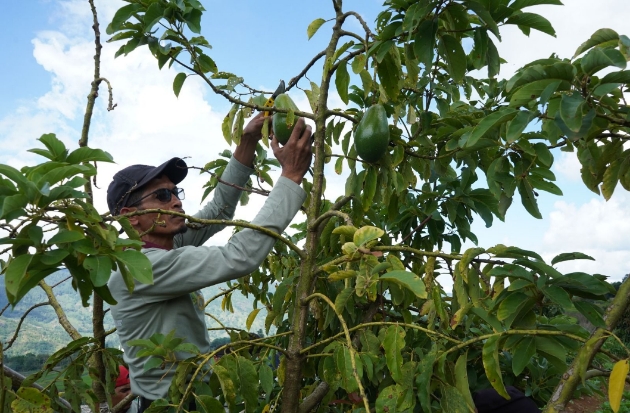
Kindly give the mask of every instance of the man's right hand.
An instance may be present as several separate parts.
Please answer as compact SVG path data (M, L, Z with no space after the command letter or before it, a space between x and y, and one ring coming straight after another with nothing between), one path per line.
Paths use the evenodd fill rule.
M275 135L271 141L271 145L274 155L281 165L282 169L281 175L301 185L302 179L308 170L312 160L312 153L311 140L312 130L311 126L305 124L304 118L299 118L296 123L289 139L283 147L280 147Z

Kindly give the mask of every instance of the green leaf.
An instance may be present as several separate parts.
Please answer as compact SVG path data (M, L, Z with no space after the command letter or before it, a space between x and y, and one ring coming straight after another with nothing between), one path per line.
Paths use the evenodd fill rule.
M226 409L221 402L215 398L207 395L196 395L195 393L195 398L197 407L200 408L200 413L211 413L223 411Z
M50 398L44 393L38 389L27 387L20 387L15 393L17 397L11 403L11 411L17 413L52 413L51 402ZM5 405L0 407L4 410Z
M531 360L536 352L536 348L535 341L533 337L523 337L518 343L515 347L512 353L512 369L515 376L519 376L524 370Z
M537 352L546 355L550 356L562 362L566 362L566 355L567 349L559 342L553 338L549 337L550 338L539 336L535 337ZM569 366L564 365L564 369L565 368Z
M513 292L503 299L500 304L497 313L497 318L502 321L503 321L511 317L515 318L516 316L525 305L529 296L523 293L519 292Z
M531 121L533 117L532 113L528 111L518 111L515 117L507 123L506 142L509 144L513 143L520 138L522 133L527 126Z
M348 104L348 88L350 81L350 77L347 68L347 62L341 60L336 71L336 75L335 84L340 97L345 104Z
M398 413L399 411L397 407L399 400L401 397L401 391L399 385L391 385L381 390L376 400L375 405L375 413Z
M223 395L230 406L234 406L236 399L236 391L234 383L227 369L221 365L215 364L213 367L213 372L216 374L220 384Z
M585 42L580 45L577 49L572 59L574 59L579 55L588 50L596 46L604 48L616 45L619 39L619 35L614 30L606 28L598 30Z
M415 381L417 390L418 399L422 408L426 412L431 412L431 379L433 374L434 366L436 359L436 348L434 342L432 350L420 358L420 362L418 366L417 373Z
M557 255L551 260L551 264L554 265L561 262L580 259L583 259L595 261L596 260L592 257L588 255L584 254L580 252L572 252L570 253L562 253Z
M120 265L124 265L134 279L144 284L153 284L153 278L151 262L149 260L144 254L139 251L127 249L123 251L115 251L110 255L114 256Z
M364 226L356 231L353 236L353 243L360 247L369 242L377 239L384 235L384 231L379 228L371 226Z
M389 100L394 101L396 100L400 91L401 77L401 61L399 52L397 47L391 47L377 67L377 74L383 88Z
M345 307L349 299L353 294L354 292L354 288L346 288L343 290L336 296L334 304L335 304L335 309L338 313L342 314Z
M484 248L474 247L475 248L470 248L466 250L461 259L457 265L460 273L466 282L468 282L467 274L469 265L475 257L486 252Z
M9 301L12 302L12 298L16 296L25 277L28 268L34 256L30 254L25 254L16 257L10 260L5 272L5 286L7 294L9 296Z
M218 70L216 64L213 59L212 59L208 56L204 54L200 54L198 57L199 67L202 72L206 73L211 72L216 74Z
M573 310L574 308L571 298L567 292L563 289L559 287L553 286L546 286L541 289L545 296L553 302L561 306L565 310Z
M602 316L602 310L597 306L587 301L578 299L573 302L576 309L591 323L595 326L599 328L606 328L606 324Z
M622 162L618 159L611 163L604 173L602 181L601 190L602 194L607 201L611 198L616 186L619 179L619 172Z
M519 193L521 197L521 201L526 210L535 218L542 219L542 216L538 207L536 199L532 187L527 178L524 178L518 181L518 187Z
M356 277L358 273L354 270L341 270L330 274L328 277L328 281L333 282L349 278Z
M197 9L192 9L191 11L183 15L183 18L187 25L190 30L194 33L199 34L201 31L201 22L202 12Z
M368 167L364 182L363 188L363 192L361 195L361 202L363 205L363 209L367 212L371 208L374 197L376 193L378 179L378 175L376 167Z
M456 387L459 392L464 399L467 405L469 410L474 409L474 404L470 390L470 386L467 369L468 365L468 351L464 351L458 358L455 365L455 377Z
M160 2L153 2L147 9L144 16L143 23L143 29L145 33L151 32L152 27L159 22L159 20L163 17L165 9Z
M560 116L569 129L575 132L579 131L582 126L582 107L585 103L584 99L580 93L575 91L570 95L562 95L562 98L560 102Z
M392 325L387 328L382 344L385 352L386 363L394 381L401 382L403 379L401 370L403 362L402 350L405 346L405 331L400 326Z
M345 235L347 239L349 238L353 238L355 233L356 233L357 229L356 227L349 225L344 225L337 227L331 232L334 234L341 234Z
M85 259L83 265L89 272L92 283L95 287L100 287L106 285L110 277L112 270L112 263L110 258L106 256L90 256Z
M556 34L550 22L544 17L534 13L523 12L519 14L514 14L508 18L505 24L514 24L520 26L526 27L537 30L550 35L556 38Z
M497 111L483 118L475 127L466 141L465 147L469 148L473 146L491 129L513 119L516 115L518 111L512 108L504 107Z
M614 83L618 83L629 84L630 82L630 70L621 70L623 71L618 71L610 73L606 75L601 79L600 84Z
M307 29L307 34L309 41L312 37L318 30L318 29L327 21L322 18L317 18L310 23Z
M394 270L384 274L379 277L379 281L384 281L393 282L409 290L419 298L427 299L427 294L425 284L419 276L411 272L400 270Z
M67 150L63 142L58 139L54 133L50 133L48 134L43 134L38 140L44 144L53 156L52 160L57 161L66 161Z
M259 370L259 378L261 385L262 389L266 395L270 395L272 391L274 386L273 373L272 369L266 364L262 364Z
M136 12L142 8L142 5L133 3L122 7L123 8L118 9L113 18L111 23L107 26L106 33L110 35L117 31L121 29L123 24Z
M501 40L499 29L497 24L488 10L480 3L476 1L468 1L464 4L471 10L474 11L477 16L487 25L489 30L500 40Z
M353 373L352 362L351 357L353 357L352 352L345 346L337 346L334 352L335 363L341 376L341 385L349 394L357 390L358 390L358 385ZM355 357L355 364L357 368L357 373L360 377L363 375L362 364L359 357Z
M186 73L178 73L174 79L173 86L173 90L175 94L176 97L178 97L180 93L182 87L187 77Z
M494 389L505 399L510 400L511 398L507 392L503 383L499 361L499 341L501 337L497 335L498 336L493 336L487 339L483 346L482 353L482 359L487 378Z
M53 245L78 241L86 237L84 235L82 232L74 231L61 230L51 238L47 243L49 245Z
M448 68L449 73L454 82L459 83L463 80L466 72L467 62L467 58L463 48L459 40L452 36L448 35L442 35L440 44L439 46L442 53L445 58Z
M113 157L108 153L100 149L95 149L87 147L80 147L70 153L65 161L71 164L78 164L84 162L106 162L113 163Z
M520 10L524 8L533 6L538 5L564 5L560 0L516 0L508 7L515 10Z
M474 411L473 404L472 406L468 404L466 398L462 394L458 388L452 386L444 383L441 387L442 389L442 397L440 401L440 407L442 408L442 412L447 413L467 413Z
M367 58L365 54L361 54L355 57L354 58L352 64L352 69L355 74L360 74L365 68Z
M418 27L417 27L413 46L415 55L419 62L424 64L425 68L430 67L433 63L434 52L437 27L437 19L428 19L421 22Z
M614 49L603 50L599 47L595 47L588 52L581 60L581 65L584 72L589 75L592 75L605 68L613 66L623 69L626 69L626 59L618 50Z
M252 361L240 356L236 356L237 369L239 393L243 398L245 403L245 413L251 413L255 412L258 406L259 386L258 375Z
M150 357L144 364L143 372L144 371L145 372L152 369L160 367L163 363L163 359L156 357Z
M14 213L19 213L19 215L23 215L26 212L22 209L27 205L28 201L27 197L23 194L15 194L17 195L6 196L2 201L0 216L0 218L5 218L8 222L10 219L17 218ZM9 219L10 213L11 217Z

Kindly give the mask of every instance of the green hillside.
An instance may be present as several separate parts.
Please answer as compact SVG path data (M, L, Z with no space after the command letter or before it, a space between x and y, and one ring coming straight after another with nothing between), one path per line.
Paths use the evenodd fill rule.
M11 347L4 353L10 357L29 353L38 354L50 354L60 348L69 341L69 336L59 324L54 310L49 306L42 306L31 311L24 320L17 338ZM70 321L82 335L91 335L92 317L91 307L83 307L78 293L72 288L71 281L67 280L53 289L58 300ZM40 288L35 288L14 308L7 307L0 319L0 339L6 348L8 342L13 336L21 316L35 304L47 301L45 294ZM215 316L226 326L244 329L247 317L252 310L252 302L237 292L232 297L233 313L221 310L221 297L207 307L207 311ZM53 285L69 277L67 270L61 270L47 278L48 285ZM250 331L255 332L264 328L264 321L267 313L263 310L258 315ZM217 285L203 290L204 295L207 299L221 292L225 285ZM7 301L3 278L0 278L0 308L5 308ZM116 347L120 344L117 336L114 332L107 340L107 346ZM105 330L113 329L114 324L109 312L105 318ZM209 334L212 339L226 336L226 332L211 330ZM207 322L209 328L220 326L213 320L208 317Z

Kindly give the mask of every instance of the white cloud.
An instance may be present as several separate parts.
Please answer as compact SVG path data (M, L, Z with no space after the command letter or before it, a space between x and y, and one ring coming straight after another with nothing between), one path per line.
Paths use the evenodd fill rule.
M560 201L555 203L554 211L550 213L549 219L550 225L543 237L542 249L545 253L545 258L550 259L555 255L562 252L582 252L595 258L596 262L583 260L565 262L558 265L559 269L564 272L579 271L609 275L615 280L621 279L625 274L630 273L630 222L627 218L630 214L630 195L621 188L616 188L620 190L607 202L602 199L592 199L588 202L581 205Z
M555 154L556 158L553 168L558 175L569 181L576 182L581 182L581 177L580 173L581 165L579 161L575 152L570 153L564 152L558 152ZM560 155L558 158L558 153Z
M628 0L603 0L599 1L583 0L570 0L565 2L563 6L553 6L549 5L537 6L525 9L528 12L539 13L549 20L556 31L556 38L535 30L527 38L515 25L507 25L501 28L502 36L502 43L496 43L500 55L509 63L502 65L500 77L510 77L516 70L532 60L550 57L551 53L556 53L562 58L571 58L578 46L587 40L597 30L601 28L611 28L621 34L628 34L627 13Z

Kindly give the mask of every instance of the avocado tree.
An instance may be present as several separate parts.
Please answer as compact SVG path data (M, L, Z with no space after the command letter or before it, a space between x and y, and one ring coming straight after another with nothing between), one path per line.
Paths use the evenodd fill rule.
M177 67L172 89L177 96L190 75L202 79L212 91L233 104L221 127L228 145L239 142L245 120L256 111L276 112L289 128L299 116L315 122L313 171L302 184L308 195L301 218L290 234L276 235L276 247L257 271L232 283L217 297L228 310L234 293L253 297L253 307L246 326L224 326L233 340L215 351L178 362L168 399L155 402L149 411L186 410L186 398L195 397L199 411L227 408L233 412L396 411L474 412L471 392L491 387L507 398L507 383L525 390L550 412L559 412L579 388L588 389L591 378L611 373L594 371L607 356L616 362L610 378L611 404L619 403L629 363L600 351L629 302L630 283L624 282L610 303L608 297L616 292L601 274L562 273L553 266L562 261L593 258L570 250L546 262L538 253L506 245L461 249L465 240L478 244L470 224L478 218L490 228L495 218L504 220L515 196L533 218L542 218L537 203L538 196L563 195L551 170L556 150L575 153L582 167L581 177L587 188L609 200L618 183L630 191L630 151L623 146L630 138L630 110L624 97L629 81L630 38L604 28L587 37L570 60L554 56L526 64L511 79L500 79L501 58L496 47L503 25L515 25L527 36L532 29L555 36L553 26L542 16L528 11L528 6L561 3L557 0L386 0L373 28L356 12L345 10L341 0L331 0L330 16L315 19L306 29L308 36L330 34L329 44L286 84L292 94L299 87L307 96L311 111L264 106L269 94L251 89L240 75L221 71L200 28L203 5L197 0L128 0L107 27L108 41L121 42L118 57L147 46L161 67ZM11 257L1 262L8 296L14 303L62 264L70 271L73 283L86 303L91 296L114 302L105 284L113 267L119 267L130 289L137 282L152 282L150 266L139 250L141 243L125 217L102 216L87 202L91 189L78 190L96 171L89 161L112 161L105 151L83 147L70 152L51 134L39 139L46 148L32 149L49 161L19 170L1 164L2 225L11 235L1 240ZM80 338L52 357L44 368L50 370L67 355L106 355L92 374L96 381L110 386L115 355L94 338ZM138 342L147 358L146 368L166 368L185 343L169 334ZM255 163L256 175L244 190L264 195L274 161L266 156L270 125L266 123ZM227 161L219 157L200 168L209 174L204 197L218 184ZM346 174L345 195L333 200L326 196L326 173ZM268 337L251 337L246 331L264 307ZM75 407L77 398L102 399L92 389L71 389ZM596 328L592 334L577 324L571 313L582 313ZM27 404L25 396L5 391L1 403ZM347 106L344 110L329 107L329 92L336 91ZM262 229L241 221L219 222L236 228ZM220 221L187 217L192 225L212 225ZM347 27L350 19L358 20L363 31L355 33ZM77 374L64 376L66 390L77 382ZM54 385L44 391L46 398L57 393ZM128 237L117 235L120 226Z

